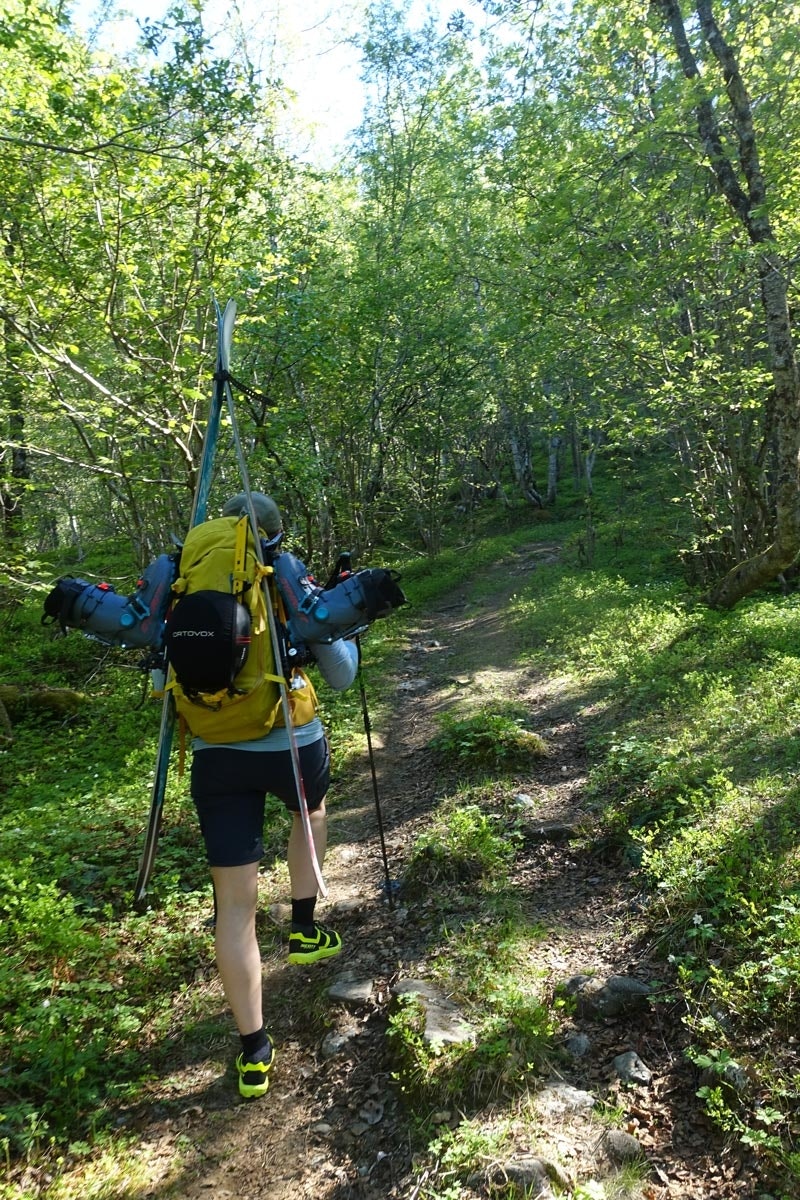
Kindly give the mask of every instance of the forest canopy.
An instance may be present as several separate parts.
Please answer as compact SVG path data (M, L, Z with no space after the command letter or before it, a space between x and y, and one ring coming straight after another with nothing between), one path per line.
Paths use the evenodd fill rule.
M118 57L99 51L72 25L67 6L47 0L0 0L0 166L2 170L0 301L2 571L12 586L28 582L31 561L82 557L90 545L122 544L140 567L186 527L207 411L214 354L214 297L239 303L233 372L246 386L237 399L255 483L276 495L310 555L325 563L344 544L365 555L378 545L437 555L447 525L481 501L540 509L556 506L566 472L590 495L597 456L622 473L632 459L666 463L677 553L691 582L724 608L790 567L800 549L798 372L792 335L797 245L797 4L548 2L483 0L489 20L479 35L463 11L413 27L404 4L370 3L358 35L366 100L362 122L335 168L316 168L298 158L280 130L286 87L256 71L245 37L229 37L224 52L207 33L202 1L174 4L162 22L143 21L136 51ZM237 473L223 445L217 471L222 486Z

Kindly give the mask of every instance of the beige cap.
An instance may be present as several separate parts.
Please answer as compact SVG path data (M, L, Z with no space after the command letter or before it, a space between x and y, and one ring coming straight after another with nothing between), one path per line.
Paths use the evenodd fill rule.
M259 492L250 492L253 506L259 526L266 533L271 536L276 534L282 529L282 521L280 512L277 505L271 497ZM223 507L222 513L223 517L247 515L249 510L246 493L240 493L228 500Z

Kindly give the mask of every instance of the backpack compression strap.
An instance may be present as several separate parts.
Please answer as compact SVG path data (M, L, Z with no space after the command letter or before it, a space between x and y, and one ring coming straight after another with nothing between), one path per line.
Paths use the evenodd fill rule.
M234 556L234 567L232 575L232 593L240 603L244 603L244 596L248 585L247 574L247 544L249 528L249 519L245 514L238 522L236 528L236 538Z
M248 515L243 515L237 524L234 557L234 568L232 576L232 591L237 600L241 603L245 604L245 593L250 584L248 579L247 560L247 545L250 528L250 520ZM261 580L272 574L272 568L266 566L257 559L255 565L255 575L254 584L262 598L264 594L261 585ZM285 685L286 681L284 676L265 672L264 678L280 685Z

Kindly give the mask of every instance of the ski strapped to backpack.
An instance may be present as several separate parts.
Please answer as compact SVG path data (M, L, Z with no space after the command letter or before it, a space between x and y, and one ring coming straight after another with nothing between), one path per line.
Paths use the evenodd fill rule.
M190 519L190 528L203 522L206 516L224 398L223 378L228 369L236 306L230 299L222 313L215 299L214 303L217 319L217 353L212 397L195 488ZM140 907L144 902L155 859L160 833L176 717L176 708L171 691L164 689L149 813L134 889L134 903ZM166 666L163 653L160 664Z

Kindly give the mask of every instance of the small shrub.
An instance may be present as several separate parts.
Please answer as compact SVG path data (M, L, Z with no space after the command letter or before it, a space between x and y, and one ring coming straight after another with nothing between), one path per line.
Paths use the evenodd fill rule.
M406 887L413 891L444 882L462 883L485 878L498 882L506 877L508 868L519 844L519 835L509 829L501 817L487 814L474 804L441 813L417 841L411 856L405 880Z
M509 1141L508 1127L504 1123L495 1128L486 1128L476 1121L462 1121L456 1129L445 1128L428 1146L428 1156L436 1166L426 1170L427 1181L420 1195L426 1200L446 1200L451 1196L457 1199L463 1194L463 1186L473 1174L482 1173L490 1163L496 1161Z
M424 1008L414 996L402 997L400 1006L389 1020L389 1036L395 1052L396 1068L395 1077L408 1101L416 1112L452 1107L480 1106L490 1099L519 1094L529 1087L531 1074L541 1065L551 1046L553 1023L548 1009L537 998L509 990L503 1001L497 1001L481 1016L471 1012L470 1019L476 1026L476 1039L455 1044L429 1043L424 1038Z
M477 766L508 767L528 765L531 760L546 756L548 752L546 742L537 734L523 728L521 719L507 713L502 714L483 708L471 716L459 719L448 714L440 718L441 731L431 742L431 747L442 755L458 758L461 762Z
M709 988L726 1011L736 1014L741 1022L749 1026L758 1026L764 1023L779 1023L789 1032L795 1027L800 1009L800 908L794 898L786 898L763 917L756 908L752 915L753 938L747 952L737 965L726 964L724 969L713 966L708 973Z

